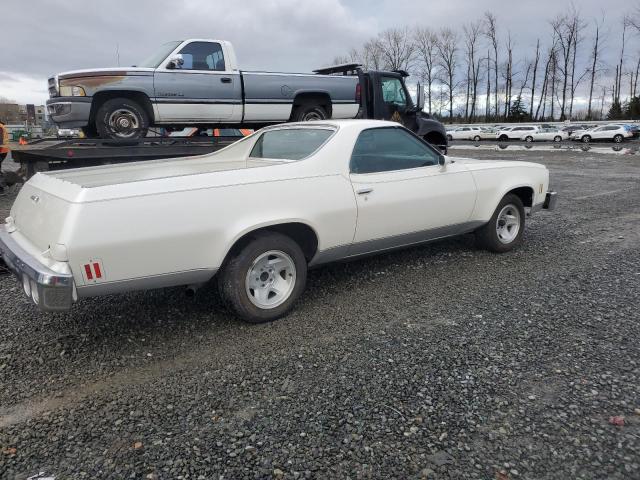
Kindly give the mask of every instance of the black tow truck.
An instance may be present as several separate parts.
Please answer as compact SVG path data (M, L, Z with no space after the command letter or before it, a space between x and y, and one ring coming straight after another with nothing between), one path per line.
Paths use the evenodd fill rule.
M191 136L167 136L152 131L147 137L131 140L97 139L40 139L12 149L13 160L21 164L21 176L28 179L37 172L68 168L198 155L213 152L229 145L243 137L247 130L238 130L249 126L236 125L220 125L218 129L194 129L195 133ZM422 88L418 84L416 105L412 100L405 82L408 75L405 71L366 71L358 64L353 63L318 69L313 73L327 75L357 75L359 79L358 94L361 100L358 118L396 121L446 153L447 143L445 128L441 123L423 111L424 99Z

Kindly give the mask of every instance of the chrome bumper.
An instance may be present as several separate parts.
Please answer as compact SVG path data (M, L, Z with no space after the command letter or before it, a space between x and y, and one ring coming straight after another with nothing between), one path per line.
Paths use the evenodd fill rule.
M74 291L74 283L72 274L57 273L41 263L19 246L7 231L4 225L0 225L0 256L8 268L15 274L25 293L39 308L45 311L57 311L68 310L73 303Z
M56 125L60 127L73 128L88 126L92 102L92 97L55 97L46 101L47 110L49 116Z
M557 200L557 192L554 191L550 191L546 193L546 195L545 200L543 204L542 208L548 210L554 210L556 206Z

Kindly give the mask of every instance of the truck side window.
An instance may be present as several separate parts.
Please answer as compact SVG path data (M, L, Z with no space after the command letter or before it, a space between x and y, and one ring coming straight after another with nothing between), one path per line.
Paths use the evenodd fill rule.
M440 154L412 134L401 128L385 127L364 130L360 133L353 150L350 163L350 173L362 174L392 171L438 165Z
M225 71L225 64L222 49L220 44L212 42L191 42L183 48L180 52L183 56L184 63L181 69L185 70L224 71Z
M400 106L406 106L406 98L404 89L402 83L399 79L391 77L383 77L382 82L382 87L383 99L385 103L391 103Z

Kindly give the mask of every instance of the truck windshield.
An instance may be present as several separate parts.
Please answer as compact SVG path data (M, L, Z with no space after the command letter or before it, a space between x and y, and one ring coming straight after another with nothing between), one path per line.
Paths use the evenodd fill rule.
M183 42L179 41L173 41L164 44L152 55L137 65L138 67L149 68L157 68L175 48Z
M294 160L299 160L309 156L322 146L329 137L334 133L334 129L304 128L286 128L264 132L256 142L249 157L254 158Z

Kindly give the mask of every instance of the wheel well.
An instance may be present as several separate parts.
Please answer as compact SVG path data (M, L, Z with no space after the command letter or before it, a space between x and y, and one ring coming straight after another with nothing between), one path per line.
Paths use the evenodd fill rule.
M233 256L237 253L251 240L262 233L267 232L276 232L288 236L298 244L303 252L308 262L315 256L318 246L318 239L316 233L312 228L305 224L297 222L291 222L263 227L249 232L245 234L236 241L227 254L223 263L226 263L227 259Z
M529 187L520 187L512 190L507 193L509 194L513 194L519 197L525 207L533 207L533 200L534 190Z
M108 100L115 98L128 98L137 102L144 108L148 116L150 125L154 124L154 116L152 104L148 96L142 92L128 91L105 91L94 94L90 113L89 124L91 127L95 122L95 117L99 108Z
M302 105L317 105L323 107L327 113L329 119L332 115L332 104L330 96L326 93L318 92L304 92L296 95L294 99L292 111L291 116L292 118L296 108Z
M447 145L447 138L437 131L432 131L434 132L430 132L423 136L424 140L433 146L437 148L443 145Z

